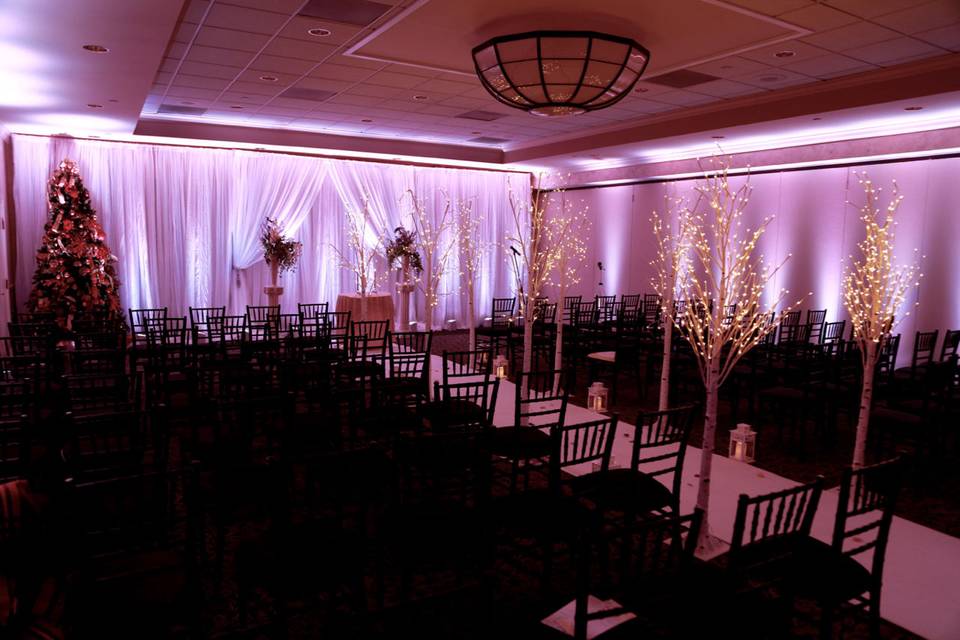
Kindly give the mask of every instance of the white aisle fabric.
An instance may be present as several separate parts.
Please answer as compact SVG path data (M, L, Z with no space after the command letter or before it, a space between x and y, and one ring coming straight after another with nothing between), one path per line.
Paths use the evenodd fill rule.
M956 578L960 573L960 540L895 516L891 529L885 564L881 614L886 619L924 638L945 640L960 638L960 589ZM794 487L798 483L765 470L714 454L709 522L712 534L730 544L739 494L758 495ZM695 509L701 449L688 445L684 464L681 494L681 511L688 514ZM813 536L830 543L838 496L837 487L823 493L813 525ZM515 385L505 379L500 383L494 421L497 428L514 424ZM612 467L629 465L635 426L620 420L612 452ZM580 406L569 403L565 421L568 425L600 419L602 415ZM431 381L442 380L443 357L433 355L431 366ZM592 463L571 467L568 471L576 475L592 472ZM659 475L658 480L666 483L670 478ZM870 558L857 558L863 563Z
M370 224L365 241L371 247L392 236L395 226L411 227L409 200L401 204L401 196L408 187L429 203L428 215L439 218L442 213L441 189L454 201L471 200L474 214L482 219L481 240L493 248L486 259L476 301L477 318L469 319L459 280L458 256L454 252L443 284L439 319L456 319L461 326L479 321L494 295L512 295L512 278L499 246L512 218L508 195L509 184L521 192L529 187L529 174L398 165L248 151L13 135L14 194L17 256L15 279L18 306L23 309L36 265L35 257L47 218L46 183L58 163L65 158L76 160L117 262L124 308L167 306L172 315L186 315L189 306L228 306L228 313L243 313L247 305L266 304L262 290L269 280L259 241L261 226L266 216L277 219L286 234L304 243L304 252L296 271L281 276L283 312L296 312L296 302L334 302L338 294L355 292L356 277L338 266L332 246L348 253L344 219L345 207L362 210L364 198L369 202ZM393 273L380 291L393 293L397 276ZM413 299L418 318L422 320L422 302L418 295ZM375 264L381 274L388 270L384 259Z

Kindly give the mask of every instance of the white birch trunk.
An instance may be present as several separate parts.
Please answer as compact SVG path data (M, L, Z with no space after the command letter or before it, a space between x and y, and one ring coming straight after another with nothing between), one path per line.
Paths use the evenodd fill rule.
M856 470L864 465L872 398L875 367L876 368L878 343L870 339L866 344L864 360L863 380L855 442L853 466Z
M658 411L666 411L669 407L670 378L671 370L672 337L673 329L672 319L664 319L664 330L661 374L659 396Z
M696 506L704 511L704 517L699 536L698 545L698 551L703 551L712 546L709 523L709 507L711 483L712 459L715 446L719 389L718 385L719 377L719 358L715 356L710 361L705 382L706 392L706 401L702 441L699 483Z
M468 348L471 352L476 350L475 304L473 293L473 288L469 286L468 311L468 319L469 323L468 338Z
M368 300L366 291L365 290L360 293L361 298L360 301L360 310L361 320L365 321L368 316Z
M531 312L534 306L534 300L532 296L528 294L526 298L524 317L523 350L522 363L522 372L530 372L532 367L533 318ZM524 377L521 389L521 394L523 398L528 398L528 382L526 377Z
M402 272L400 288L400 312L397 329L399 331L407 331L409 326L409 298L410 294L409 287L409 257L404 255L402 263Z

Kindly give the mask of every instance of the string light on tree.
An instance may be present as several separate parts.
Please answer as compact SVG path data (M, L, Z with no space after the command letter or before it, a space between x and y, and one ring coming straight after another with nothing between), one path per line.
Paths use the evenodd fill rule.
M695 208L684 211L689 236L690 268L680 268L677 290L687 302L682 311L671 315L671 319L691 346L705 387L705 411L697 504L708 516L713 452L715 448L719 389L739 360L778 326L780 319L768 320L790 293L784 289L777 292L772 303L764 307L762 299L765 290L787 259L775 265L766 263L762 254L755 255L758 243L772 219L768 216L752 231L743 229L742 219L752 191L748 176L739 188L734 189L728 180L729 160L713 157L709 161L697 186ZM709 555L717 542L710 534L708 517L705 518L698 543L698 554ZM784 314L799 305L802 299L786 307Z
M420 243L420 248L422 255L423 274L419 282L425 298L425 312L427 325L431 329L437 328L434 321L435 311L439 304L439 291L441 280L446 272L449 259L456 245L455 239L449 233L455 222L451 213L452 202L445 192L440 192L445 204L439 218L428 214L424 201L418 198L412 189L408 189L401 198L408 197L410 201L412 224Z
M858 245L861 255L859 261L851 255L843 276L843 301L851 319L854 340L858 343L863 364L863 378L853 460L854 468L863 467L869 424L875 368L885 342L909 311L901 317L897 314L905 302L908 294L920 281L923 276L917 263L896 266L895 246L896 214L903 199L894 180L890 202L882 210L878 203L880 189L875 187L865 172L856 176L865 194L865 202L860 208L860 220L864 223L865 237Z
M483 260L489 250L489 246L481 241L479 233L484 218L474 214L472 200L460 200L457 204L456 220L457 242L459 253L460 280L463 286L467 301L469 324L468 342L470 351L476 350L476 335L475 318L476 290L477 278L481 271Z
M385 280L388 274L384 271L378 274L375 267L375 260L382 255L380 249L382 241L374 235L370 227L369 197L365 194L362 200L362 206L360 210L344 202L348 252L344 253L334 245L330 245L336 256L340 268L355 274L357 291L361 298L361 316L365 321L367 314L367 296L376 291ZM375 240L372 244L368 242L368 236Z

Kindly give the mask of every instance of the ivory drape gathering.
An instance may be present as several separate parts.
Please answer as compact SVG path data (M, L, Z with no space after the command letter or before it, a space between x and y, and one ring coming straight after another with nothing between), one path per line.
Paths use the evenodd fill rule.
M295 272L283 275L283 312L296 312L296 302L336 301L338 293L356 291L355 277L338 267L331 244L345 250L344 206L362 209L365 196L371 216L369 244L390 235L400 223L410 228L408 202L399 200L405 189L413 188L438 216L442 211L441 188L455 201L472 199L475 214L482 217L482 236L493 248L486 257L477 293L477 313L483 313L493 295L512 295L512 277L498 245L512 216L507 195L510 181L516 191L529 188L528 174L406 166L243 151L14 135L13 140L14 187L17 252L15 282L20 309L27 297L35 267L35 255L47 217L44 187L55 165L66 156L77 161L111 246L117 256L123 306L131 308L167 306L173 314L185 315L189 306L227 306L230 313L243 313L246 304L267 304L262 290L270 275L263 262L259 236L264 216L276 217L286 234L304 243L303 257ZM438 319L456 318L461 325L479 318L468 319L455 256L444 279ZM422 319L422 294L412 297L418 318ZM394 292L397 279L393 274L380 291ZM388 269L385 261L379 262L377 272Z

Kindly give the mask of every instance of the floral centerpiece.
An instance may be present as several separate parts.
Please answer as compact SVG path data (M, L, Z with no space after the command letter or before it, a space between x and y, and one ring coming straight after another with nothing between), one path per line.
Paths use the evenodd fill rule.
M409 321L409 296L414 287L414 283L410 280L410 270L414 271L416 275L420 275L423 270L421 257L416 248L417 232L408 230L401 226L397 226L394 231L394 239L384 241L385 253L389 266L393 267L398 264L402 270L402 281L399 286L401 298L400 311L398 325L398 330L404 331L408 328L404 325Z
M270 265L275 285L276 272L293 271L302 253L302 243L283 236L276 220L271 218L267 217L262 227L261 238L261 244L264 250L264 261Z

